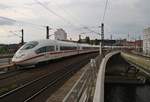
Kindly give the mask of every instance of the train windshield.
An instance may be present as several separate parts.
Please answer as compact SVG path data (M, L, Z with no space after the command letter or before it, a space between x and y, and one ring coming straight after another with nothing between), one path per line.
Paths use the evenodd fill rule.
M26 50L31 49L38 45L38 42L36 41L32 41L30 42L25 44L21 49L22 50Z

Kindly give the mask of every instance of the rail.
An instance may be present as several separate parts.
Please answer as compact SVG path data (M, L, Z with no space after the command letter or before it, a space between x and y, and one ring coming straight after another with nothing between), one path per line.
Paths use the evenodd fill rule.
M101 59L99 55L96 59L91 59L90 63L86 66L85 66L86 68L78 80L66 96L63 100L63 102L84 102L91 99L92 96L93 98L92 94L94 90L94 86L96 82L97 73L98 71L98 67L97 67L100 60Z
M141 63L135 61L134 62L132 58L132 60L126 57L124 56L126 55L123 55L125 53L122 53L122 55L125 60L131 65L135 67L139 70L144 73L150 77L150 73L149 66L145 66L145 67L142 65L140 65ZM145 61L146 61L146 60L145 59Z
M142 52L131 51L133 52L131 53L139 56L144 57L149 59L150 57L150 55L145 54Z
M51 71L46 74L43 77L43 75L40 77L34 80L28 82L12 90L7 93L0 96L0 100L3 102L7 102L12 100L16 102L29 102L37 98L38 97L40 96L37 96L43 93L46 89L50 88L52 90L54 89L49 87L55 87L53 86L64 81L65 80L66 80L71 76L80 68L87 63L88 63L89 59L93 56L93 57L97 54L93 54L95 55L89 56L85 58L80 59L79 61L68 64L61 69L59 70L54 71L56 72L51 72ZM22 93L23 91L23 95ZM18 98L19 97L21 98Z
M13 57L14 53L12 54L0 54L0 58L9 58Z
M115 55L120 53L120 51L116 51L111 53L110 53L105 56L102 60L99 70L97 78L95 91L94 95L93 102L104 102L104 86L105 74L105 70L107 62L109 59L110 58Z
M16 66L11 62L11 58L0 58L0 74L2 74L16 70Z

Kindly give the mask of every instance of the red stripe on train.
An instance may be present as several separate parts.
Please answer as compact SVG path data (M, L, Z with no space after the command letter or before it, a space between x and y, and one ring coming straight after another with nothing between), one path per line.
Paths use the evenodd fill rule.
M54 52L50 52L47 54L53 55L54 54L65 53L78 51L86 51L84 50L70 50L68 51L64 51ZM17 62L15 62L16 64L19 63L18 64L25 61L30 60L35 58L40 57L45 55L45 53L43 53L41 54L30 58Z

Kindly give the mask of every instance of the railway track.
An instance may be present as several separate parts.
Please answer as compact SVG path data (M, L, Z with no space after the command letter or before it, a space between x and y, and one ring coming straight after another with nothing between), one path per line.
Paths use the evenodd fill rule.
M16 69L16 70L4 73L0 75L0 80L7 79L7 78L15 76L23 73L27 71L26 69L26 71L22 71L18 69Z
M71 65L66 65L65 68L62 69L58 71L52 72L54 73L49 73L36 79L29 82L9 92L0 96L0 102L11 102L13 100L15 102L26 102L30 101L34 99L46 89L51 87L60 81L64 79L64 80L66 79L81 67L87 63L88 63L88 59L90 59L90 58L89 56L87 60L85 60L81 59L81 60L75 63L69 64Z
M20 70L21 69L16 69L12 71L10 71L0 74L0 80L6 79L20 74L28 72L29 70L32 71L36 71L34 70L39 69L44 66L39 66L35 68L30 68L32 69L29 68L28 70L28 67L26 71L26 68L24 68ZM64 59L70 59L68 58L70 57L66 58ZM71 57L72 57L72 56L71 55ZM52 60L52 62L53 62L53 61ZM46 68L46 65L45 66Z
M84 62L76 63L77 65L78 63L78 69L76 65L75 67L74 64L73 64L69 66L68 65L68 69L67 67L64 72L60 73L59 75L54 78L56 79L54 79L48 84L37 92L25 100L24 102L34 102L32 101L37 102L42 102L45 100L38 100L43 97L40 97L40 93L41 95L43 91L49 88L57 87L57 83L58 84L64 81L65 80L66 80L76 72L81 66L85 65L88 61L82 61ZM54 89L50 90L52 91L53 90L54 92ZM47 94L51 94L53 93L49 93Z

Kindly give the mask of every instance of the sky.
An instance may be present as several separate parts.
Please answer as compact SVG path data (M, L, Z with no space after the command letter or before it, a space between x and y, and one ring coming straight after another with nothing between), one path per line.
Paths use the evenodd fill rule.
M5 43L9 44L14 43L18 43L21 41L20 37L21 33L20 30L24 28L24 39L26 42L34 40L42 39L46 39L46 25L53 29L50 30L50 34L54 34L57 29L62 28L66 31L68 35L68 39L78 40L79 33L83 39L85 36L89 36L92 39L99 39L101 36L94 32L101 32L99 27L103 21L105 25L105 39L110 39L111 34L114 39L118 39L129 38L133 40L142 38L143 34L143 29L144 29L150 26L150 0L108 0L107 8L104 20L102 20L103 18L106 0L0 0L0 43ZM50 39L55 39L52 35ZM90 29L84 29L88 27Z

